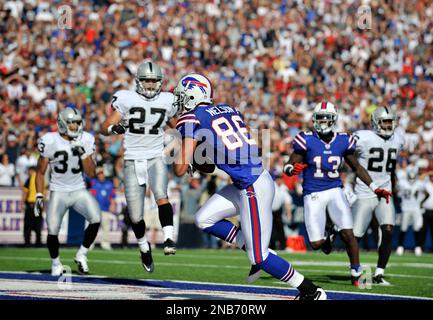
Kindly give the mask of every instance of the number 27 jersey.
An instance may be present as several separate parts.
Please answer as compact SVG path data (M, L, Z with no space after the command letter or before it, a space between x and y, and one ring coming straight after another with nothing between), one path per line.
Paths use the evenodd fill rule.
M371 130L360 130L354 133L354 137L356 141L356 151L360 165L366 169L374 182L379 185L379 187L391 191L391 173L395 172L398 153L403 149L404 140L402 136L396 133L395 133L388 139L384 139ZM363 182L358 178L356 178L355 192L358 198L372 198L376 196L372 190Z

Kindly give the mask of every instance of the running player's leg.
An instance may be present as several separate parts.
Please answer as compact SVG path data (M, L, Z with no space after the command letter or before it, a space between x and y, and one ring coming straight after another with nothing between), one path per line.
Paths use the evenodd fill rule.
M164 237L164 254L175 254L176 250L174 239L173 216L173 210L167 196L168 180L168 172L166 163L162 157L158 157L148 161L148 166L149 184L152 191L158 207L158 213Z
M145 197L146 185L139 185L137 177L136 178L135 164L133 160L124 160L124 174L125 196L128 208L128 212L131 222L131 226L136 237L139 243L140 250L146 253L149 249L147 241L145 237L145 230L146 228L144 220L144 202Z
M358 198L354 204L352 208L353 220L353 231L354 235L359 241L364 235L373 217L374 208L377 206L378 202L377 198Z
M210 197L195 215L195 223L200 229L221 239L230 243L235 243L241 249L244 245L244 238L240 229L231 222L225 219L239 214L240 190L231 184L226 186Z
M124 160L124 174L125 196L128 208L128 212L131 223L131 225L139 246L142 264L146 272L153 272L154 268L153 259L151 255L151 249L145 233L146 227L144 220L144 206L146 186L145 184L139 184L136 172L136 165L134 160Z
M330 189L333 195L328 205L330 218L338 228L343 241L345 244L350 263L352 282L354 285L358 285L359 278L362 274L359 256L359 249L358 244L353 232L353 219L349 204L341 188Z
M381 199L378 205L375 210L375 214L377 218L382 233L381 242L378 250L379 256L375 275L381 274L383 275L390 256L392 249L392 239L393 227L395 223L395 211L394 206L392 201L386 203L385 199Z
M317 250L321 248L325 241L326 213L326 208L329 198L328 190L320 192L314 193L304 196L304 218L307 231L310 243L313 250Z
M96 239L101 222L101 213L100 208L96 200L87 190L83 189L84 190L78 190L70 193L70 201L74 209L85 218L88 223L88 225L84 232L84 238L81 246L76 255L76 260L86 260L86 261L82 263L81 269L79 265L80 272L86 273L88 272L87 263L86 257L90 247Z
M55 191L50 191L50 197L48 203L47 214L46 218L48 230L47 241L47 245L52 262L51 274L55 276L59 276L63 273L63 269L62 265L60 261L59 252L59 243L58 236L62 222L64 216L68 207L67 198L68 200L68 193L61 192Z
M302 296L311 296L315 299L326 299L326 294L309 280L299 273L284 259L268 251L268 249L272 228L272 204L274 193L274 183L269 173L265 170L254 184L241 191L241 204L240 211L242 230L244 235L247 254L251 263L258 265L261 269L270 274L274 277L300 290Z

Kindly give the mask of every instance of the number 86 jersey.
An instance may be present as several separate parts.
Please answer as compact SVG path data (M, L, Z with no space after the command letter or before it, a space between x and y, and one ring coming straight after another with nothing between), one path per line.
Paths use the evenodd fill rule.
M48 159L51 172L49 187L51 191L57 191L70 192L86 188L82 173L82 165L78 154L73 152L71 148L71 142L65 139L57 132L49 132L42 136L38 142L38 150L41 156ZM83 132L82 136L78 139L82 142L86 154L90 156L95 152L95 139L89 132Z
M381 188L392 190L391 179L391 173L395 172L398 155L402 149L404 144L404 137L396 132L389 139L384 139L371 130L360 130L354 133L354 137L356 141L356 151L360 165L366 169L374 182ZM372 198L376 197L373 191L363 182L358 178L356 178L355 192L358 198Z

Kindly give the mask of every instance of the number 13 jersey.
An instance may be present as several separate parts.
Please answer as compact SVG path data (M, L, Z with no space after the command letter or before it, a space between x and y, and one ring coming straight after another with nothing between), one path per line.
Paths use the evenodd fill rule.
M147 99L135 91L129 90L120 90L113 95L112 102L112 107L122 115L122 124L128 127L124 137L124 160L144 160L162 156L164 147L164 136L163 128L169 119L174 116L177 110L173 105L174 99L174 95L168 92L162 92L153 99Z
M371 130L360 130L354 133L354 137L356 141L356 151L359 163L367 170L372 179L379 187L391 191L391 173L395 172L398 154L402 150L404 143L404 139L401 134L395 133L388 139L384 139ZM373 191L363 182L358 178L356 178L355 192L358 198L372 198L376 197Z
M48 158L50 169L50 178L49 189L52 191L70 192L86 188L82 173L82 166L78 154L72 152L71 147L71 142L65 139L57 132L49 132L42 136L38 142L38 150L43 158ZM95 151L95 139L89 132L83 132L82 136L79 139L82 143L84 147L86 155L92 155Z
M327 142L323 141L316 132L306 132L302 131L297 134L293 140L293 147L295 152L303 156L303 163L308 165L303 171L303 194L304 196L309 194L343 186L340 176L340 170L343 164L345 155L355 153L355 141L352 136L345 133L335 133L331 141Z

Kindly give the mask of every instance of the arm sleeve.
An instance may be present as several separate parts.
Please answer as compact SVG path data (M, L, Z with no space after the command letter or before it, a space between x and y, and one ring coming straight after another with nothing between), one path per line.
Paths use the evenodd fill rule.
M86 143L84 144L85 152L86 155L91 155L96 152L95 139L90 133L88 136L90 138L86 139Z
M42 137L38 140L38 142L37 147L39 152L42 157L47 158L51 158L53 155L51 151L49 150L53 149L51 146L52 142L50 138L46 135Z
M112 109L120 113L123 119L124 118L126 117L126 111L125 94L122 92L124 91L119 91L115 93L112 98L111 105Z
M345 155L351 154L355 153L356 149L356 140L353 135L348 135L347 146L347 148L344 154Z
M304 155L306 154L307 150L307 141L303 132L299 132L294 138L292 142L293 144L294 151L299 154Z
M187 137L195 139L197 139L197 132L200 127L200 122L196 117L194 114L186 114L188 115L181 116L178 120L177 125L176 123L176 128L179 132L183 138L187 138Z

